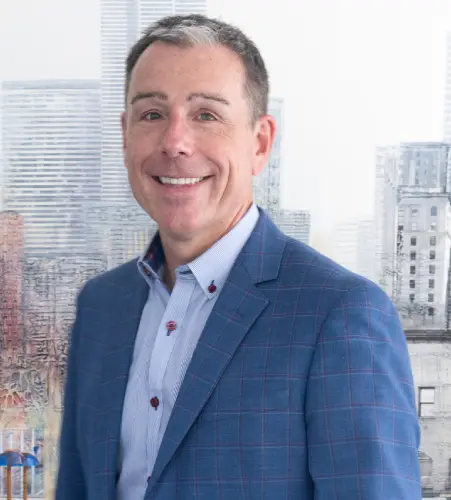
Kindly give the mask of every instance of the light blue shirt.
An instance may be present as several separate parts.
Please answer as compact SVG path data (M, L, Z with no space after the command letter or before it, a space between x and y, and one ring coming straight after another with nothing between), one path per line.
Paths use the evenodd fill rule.
M124 402L121 430L119 460L118 500L144 499L148 478L152 472L162 439L189 363L206 322L238 255L250 236L259 218L258 209L254 203L243 218L223 237L199 257L187 264L177 268L175 285L171 294L162 281L164 257L159 236L155 237L149 248L138 262L139 269L149 286L148 299L143 310L137 334Z

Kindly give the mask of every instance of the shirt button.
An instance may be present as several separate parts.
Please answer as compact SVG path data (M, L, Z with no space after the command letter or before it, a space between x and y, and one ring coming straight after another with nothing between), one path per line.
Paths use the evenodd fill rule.
M153 397L150 401L151 406L152 406L156 411L160 403L158 398L157 397Z
M215 292L217 289L218 288L214 285L214 281L213 280L209 286L208 285L208 290L211 294Z
M177 326L176 322L174 321L168 321L166 325L167 331L167 336L169 336L172 331L176 330Z

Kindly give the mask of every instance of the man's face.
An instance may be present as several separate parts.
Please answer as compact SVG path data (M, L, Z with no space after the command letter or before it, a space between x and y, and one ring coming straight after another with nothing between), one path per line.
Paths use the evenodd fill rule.
M252 177L260 172L268 159L274 136L274 120L266 115L251 127L250 108L244 92L245 72L239 57L227 48L220 46L200 46L184 48L158 42L146 49L132 72L126 110L122 117L124 156L132 190L139 204L158 224L161 233L179 240L187 240L197 236L203 239L225 232L248 208L252 200Z

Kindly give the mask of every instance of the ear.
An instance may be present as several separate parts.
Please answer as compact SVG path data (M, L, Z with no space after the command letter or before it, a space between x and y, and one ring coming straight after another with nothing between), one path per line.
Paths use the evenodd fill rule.
M261 172L267 163L271 152L276 132L276 123L274 118L270 115L266 115L260 118L259 118L255 126L255 141L256 145L254 157L254 165L252 171L252 175L255 176Z

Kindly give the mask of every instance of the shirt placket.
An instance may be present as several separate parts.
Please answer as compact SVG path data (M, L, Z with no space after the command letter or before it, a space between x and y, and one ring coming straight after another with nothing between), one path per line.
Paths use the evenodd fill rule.
M187 313L191 296L195 286L195 281L192 276L177 274L176 282L168 301L166 308L158 329L150 361L148 378L149 410L150 417L148 435L147 450L149 474L151 474L161 441L162 435L161 423L165 412L170 410L169 406L171 402L163 398L165 377L174 347L180 334L185 317Z

